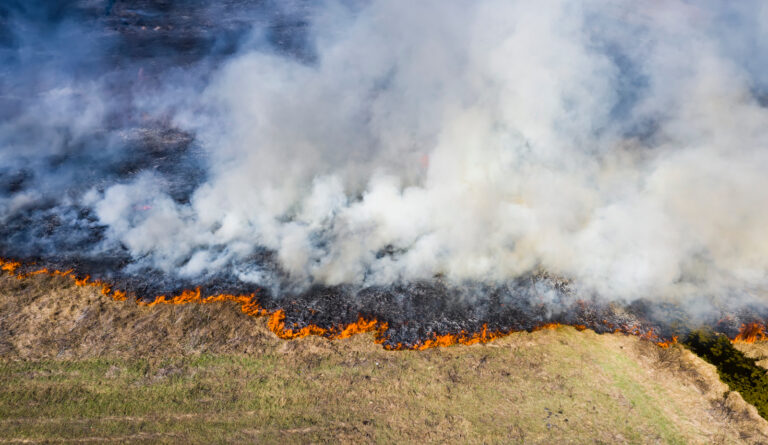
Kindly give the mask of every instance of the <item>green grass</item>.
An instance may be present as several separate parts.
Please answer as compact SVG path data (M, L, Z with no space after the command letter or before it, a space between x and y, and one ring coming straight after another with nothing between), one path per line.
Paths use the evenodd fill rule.
M638 352L621 346L637 344L640 340L629 338L610 338L563 328L556 331L515 335L492 346L461 347L424 351L384 352L363 338L332 344L319 339L303 340L305 347L254 355L232 354L203 354L161 359L131 358L99 358L70 360L0 361L0 437L43 441L51 439L112 439L152 443L309 442L345 441L362 442L581 443L585 441L601 443L706 443L710 440L701 432L692 409L684 386L659 383L648 373L654 370L639 361Z
M666 443L685 444L685 440L678 432L675 426L664 412L662 408L653 398L655 394L663 394L663 390L657 382L653 381L640 383L637 379L630 376L633 369L637 369L636 364L626 356L620 354L610 355L596 354L600 359L599 363L601 367L610 377L614 386L619 390L628 403L637 414L656 426L658 433ZM632 431L631 441L642 441L642 436L636 432Z
M571 328L514 334L491 344L417 351L385 352L368 334L333 343L316 337L284 342L268 330L263 319L252 319L230 304L143 307L106 299L94 288L78 288L59 277L37 277L22 281L0 275L0 442L102 441L160 443L324 443L703 443L768 442L768 426L733 392L724 400L725 387L712 367L679 346L664 350L639 338L577 331Z

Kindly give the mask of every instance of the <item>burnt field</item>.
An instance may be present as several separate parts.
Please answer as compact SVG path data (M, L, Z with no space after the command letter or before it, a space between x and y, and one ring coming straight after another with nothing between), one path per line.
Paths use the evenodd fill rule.
M765 368L768 309L768 56L765 7L757 0L734 3L671 1L663 5L607 0L555 1L545 7L527 1L271 0L76 0L60 1L0 1L0 443L68 441L175 443L245 442L690 443L764 443L768 437L768 379Z
M538 142L559 143L498 114L494 104L451 95L452 77L443 78L442 58L427 67L417 64L421 42L434 36L411 36L384 61L367 59L354 42L375 33L360 4L339 15L307 2L208 1L81 1L57 2L16 2L0 8L0 57L5 65L1 77L0 252L7 270L19 275L60 271L143 303L180 302L224 295L272 314L280 312L286 332L308 330L333 336L364 319L387 348L418 348L443 342L484 342L498 335L560 323L601 333L618 331L638 335L664 345L704 324L735 339L752 322L762 327L768 314L762 289L759 234L761 216L737 180L724 196L738 209L690 209L680 202L709 202L698 182L704 166L689 180L695 195L665 198L658 207L685 210L655 215L656 204L614 209L625 198L613 195L611 181L585 202L598 206L561 216L556 210L580 201L578 194L561 203L550 201L546 184L506 184L507 177L572 177L574 169L527 153L547 151ZM641 175L640 196L661 168L645 178L645 169L678 153L672 150L659 161L647 161L670 145L694 146L700 139L679 140L663 114L634 116L652 69L643 70L621 37L591 34L598 43L588 47L615 65L614 100L597 108L610 110L607 124L567 135L583 156L572 159L577 172L600 165L584 179L589 186L605 177ZM505 146L500 156L481 152L483 174L441 168L442 134L409 110L437 116L443 95L469 109L486 108L493 118L487 146ZM378 202L378 167L391 169L400 179L394 204ZM215 101L231 90L214 88L220 84L231 86L257 108L237 113ZM623 219L591 240L589 220L600 226L614 211L632 220L650 221L637 230ZM762 119L759 78L747 98L733 99ZM334 69L351 63L372 68L349 80ZM581 137L589 147L611 146L622 160L577 145ZM562 104L586 101L565 83ZM437 205L435 220L447 213L447 222L428 225L432 202L456 202ZM713 220L712 227L688 231L688 219ZM443 157L467 166L474 162L460 150ZM550 213L566 227L548 233ZM426 92L411 104L404 99L417 87ZM470 48L458 58L468 65L478 49ZM746 145L759 147L763 136L756 131ZM423 192L427 197L412 206L406 198ZM722 133L739 132L739 124L723 124ZM446 16L446 30L464 29ZM333 40L348 25L352 37ZM389 20L393 11L369 7ZM631 166L617 175L612 169L624 162ZM584 255L598 265L582 268ZM464 128L460 121L436 126ZM654 264L677 258L666 269ZM473 82L457 73L457 84ZM699 117L687 115L681 121L695 123ZM338 51L345 63L332 65ZM343 176L340 193L333 177ZM664 250L684 238L680 248ZM251 83L266 86L253 93ZM361 101L346 110L345 101Z

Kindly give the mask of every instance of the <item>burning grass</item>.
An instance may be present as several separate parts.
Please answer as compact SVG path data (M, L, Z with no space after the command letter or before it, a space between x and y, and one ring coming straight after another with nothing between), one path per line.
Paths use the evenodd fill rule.
M456 332L440 333L432 332L425 336L409 342L396 342L389 337L389 326L388 322L358 315L355 321L322 326L311 323L302 325L287 322L285 310L281 308L269 309L262 307L255 292L248 295L218 294L204 296L199 287L192 290L186 290L176 295L158 295L149 300L141 298L135 300L141 306L204 304L231 302L238 304L242 312L250 316L256 317L267 316L269 329L280 338L289 340L311 336L324 337L331 340L348 338L353 335L370 332L374 333L374 341L389 350L401 350L405 349L422 350L459 344L468 345L488 343L522 330L532 331L555 328L564 325L558 322L546 322L531 325L528 329L505 328L501 329L491 329L486 322L474 331L460 330ZM77 287L93 287L99 289L102 295L109 296L118 301L125 301L128 294L124 291L114 289L111 285L100 280L91 280L89 276L79 277L71 270L63 271L40 268L14 261L0 259L0 270L4 271L19 280L25 280L39 275L69 278ZM655 343L661 347L666 348L677 342L677 337L664 337L656 334L652 328L648 329L633 322L616 324L604 319L590 326L603 332L623 333L642 337ZM586 325L574 323L568 324L580 330L588 329Z
M97 288L79 287L61 277L40 275L27 280L0 277L0 355L0 436L8 440L96 440L160 442L366 442L395 442L402 441L492 443L590 442L623 443L704 443L765 442L768 438L768 425L734 393L718 380L716 370L677 344L664 350L641 338L621 335L602 335L561 326L530 333L516 333L483 346L390 352L371 343L372 332L332 342L315 335L286 342L273 334L266 320L249 316L223 301L200 305L156 305L150 308L104 298Z
M742 325L739 333L733 340L734 343L742 343L749 344L766 340L768 336L766 333L766 327L761 323L751 322L753 323L747 323Z

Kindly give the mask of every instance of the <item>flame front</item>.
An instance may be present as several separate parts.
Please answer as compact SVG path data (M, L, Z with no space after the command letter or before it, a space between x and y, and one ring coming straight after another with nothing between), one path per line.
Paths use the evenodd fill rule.
M733 340L734 343L754 343L757 341L767 340L768 336L766 333L766 326L761 323L757 323L753 322L753 323L742 324L738 335Z
M46 268L39 269L24 273L17 272L22 265L20 262L5 260L0 257L0 269L7 272L18 279L22 280L33 276L40 275L58 276L67 277L73 280L75 284L80 287L94 287L100 289L101 293L106 296L110 296L117 301L126 301L127 295L124 291L114 290L110 285L100 280L90 280L90 276L86 276L82 278L78 278L71 269L64 271L54 270L52 271Z
M241 312L254 317L268 316L267 325L271 331L281 339L289 340L312 336L320 336L330 340L347 338L362 333L373 333L375 342L388 350L422 350L459 344L468 345L488 343L518 331L492 331L485 323L479 332L471 333L463 331L455 334L432 334L430 338L411 344L398 343L394 344L387 343L388 323L359 316L358 320L348 324L325 328L312 324L301 327L294 323L291 327L287 325L285 313L283 309L269 310L264 308L259 304L255 293L244 295L223 294L203 296L199 287L174 296L160 295L150 302L137 300L137 305L149 307L160 305L208 304L219 302L233 302L240 305ZM98 288L102 294L118 301L124 301L128 298L126 292L114 289L108 284L99 280L91 280L89 275L79 279L72 270L62 271L43 268L23 273L18 272L23 264L19 262L0 259L0 269L21 280L37 275L61 276L72 279L75 285L82 287L88 286ZM636 327L624 326L613 326L605 319L604 324L615 332L640 336L665 348L677 343L677 337L665 339L657 335L651 330L643 332ZM755 323L742 326L742 330L733 342L751 342L766 339L765 326ZM531 329L532 332L547 329L555 329L565 325L558 323L545 323ZM588 329L583 325L573 325L578 330Z
M242 295L221 294L203 297L198 287L193 291L184 291L180 295L169 297L163 295L148 303L139 300L138 305L150 307L162 304L180 305L189 304L207 304L226 301L238 303L242 312L250 316L268 316L268 328L280 338L288 340L306 337L311 335L324 337L330 339L344 339L360 333L372 332L376 334L377 342L386 340L382 333L388 328L387 324L361 317L356 321L347 325L330 328L324 328L314 325L310 325L300 328L294 324L292 327L286 327L285 318L285 312L281 309L270 311L260 306L256 298L256 294Z

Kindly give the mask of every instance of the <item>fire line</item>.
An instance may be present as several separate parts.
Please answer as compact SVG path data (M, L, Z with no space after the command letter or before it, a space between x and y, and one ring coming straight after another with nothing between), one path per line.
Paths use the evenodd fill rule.
M485 344L519 331L514 330L502 331L491 331L485 323L479 332L465 332L442 334L432 334L430 338L419 340L412 344L387 344L388 323L359 316L357 321L348 324L326 328L311 324L300 328L297 324L287 325L284 309L268 310L259 304L256 293L245 295L221 294L205 296L201 294L200 287L174 296L159 295L149 302L136 298L136 305L151 307L159 305L207 304L219 302L232 302L239 305L242 312L253 317L268 317L267 326L278 338L290 340L311 336L319 336L329 340L344 339L362 333L373 333L375 343L380 344L387 350L422 350L459 344L464 345ZM77 287L97 287L104 296L108 296L117 301L127 301L127 292L115 289L109 284L100 280L91 280L90 276L78 277L72 269L63 271L42 268L22 273L22 262L0 259L0 269L21 280L38 275L59 276L71 279ZM638 330L612 326L605 322L616 333L639 336L653 342L660 347L667 348L678 342L678 336L667 339L662 338L650 331L643 333ZM755 323L742 326L741 332L731 341L750 343L767 338L765 326ZM565 325L558 323L546 323L530 329L530 332L557 328ZM578 330L588 329L583 325L573 325Z
M732 341L735 343L754 343L758 341L762 341L768 339L768 334L766 334L766 328L765 324L753 322L753 323L742 324L739 333Z

